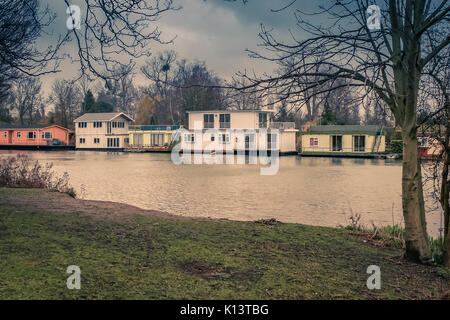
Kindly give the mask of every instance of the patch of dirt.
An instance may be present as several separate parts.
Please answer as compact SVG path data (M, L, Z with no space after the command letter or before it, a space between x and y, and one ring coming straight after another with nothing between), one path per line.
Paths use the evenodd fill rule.
M9 205L13 204L18 209L24 209L34 211L40 211L63 214L69 214L78 213L84 215L88 215L104 217L119 217L137 215L147 215L165 218L174 220L187 219L191 220L195 218L179 216L159 211L142 209L131 205L107 201L100 201L76 199L67 194L46 190L39 190L38 192L26 194L21 194L16 197L14 194L6 194L0 197L0 205Z

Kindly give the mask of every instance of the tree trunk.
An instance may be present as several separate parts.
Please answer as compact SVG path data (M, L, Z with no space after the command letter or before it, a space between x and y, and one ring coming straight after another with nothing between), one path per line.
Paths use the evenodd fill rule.
M449 144L450 140L450 125L447 123L446 132L446 136L444 140L443 152L444 156L443 167L441 179L441 205L443 210L444 218L443 253L443 263L446 267L450 268L450 208L449 200L450 196L449 192L450 192L449 170L450 162L450 148Z
M405 240L406 248L405 257L410 260L423 263L429 263L431 260L431 253L428 245L427 238L424 203L420 162L418 151L418 147L415 124L402 129L403 145L403 168L402 172L403 214L405 222Z

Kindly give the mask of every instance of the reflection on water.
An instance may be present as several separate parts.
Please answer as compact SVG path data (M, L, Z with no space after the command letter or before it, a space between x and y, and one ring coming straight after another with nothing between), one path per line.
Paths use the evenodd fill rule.
M401 211L401 162L392 160L303 157L280 157L278 174L274 175L260 175L261 164L249 165L247 160L234 158L234 164L227 165L209 164L190 165L184 164L176 165L171 162L170 154L156 153L123 153L78 151L40 152L27 152L35 159L45 162L53 162L55 170L62 172L67 171L70 175L72 184L78 191L84 190L82 197L87 199L123 202L148 209L154 209L182 215L233 219L240 220L253 220L272 217L285 222L294 222L313 225L336 226L340 224L348 224L348 218L352 212L361 214L363 223L382 225L403 222ZM441 215L436 212L428 216L428 230L436 237ZM0 151L1 158L19 151Z

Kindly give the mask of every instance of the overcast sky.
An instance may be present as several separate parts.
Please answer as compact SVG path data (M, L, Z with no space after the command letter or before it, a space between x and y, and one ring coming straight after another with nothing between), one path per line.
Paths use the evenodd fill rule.
M273 64L249 58L244 49L255 49L259 43L258 34L261 22L268 27L274 28L275 32L281 36L286 37L290 28L295 28L295 19L291 10L285 10L281 12L274 12L270 9L278 9L292 0L251 0L245 5L239 0L235 2L229 2L222 0L175 0L178 5L182 6L182 10L165 13L157 23L158 26L163 33L161 38L166 39L176 38L173 44L163 46L154 44L150 46L151 52L156 53L169 49L177 52L179 58L205 61L209 68L222 78L228 79L239 70L254 70L258 72L271 72L276 68ZM45 77L44 82L45 91L48 92L50 85L54 78L72 78L79 69L78 65L67 62L62 65L62 73ZM58 0L47 0L52 10L56 12L58 19L55 23L64 29L67 17L65 2ZM296 5L304 10L310 10L316 7L323 0L307 1L300 0ZM136 79L139 83L144 81L144 77L138 71ZM81 5L84 0L72 0L71 4Z

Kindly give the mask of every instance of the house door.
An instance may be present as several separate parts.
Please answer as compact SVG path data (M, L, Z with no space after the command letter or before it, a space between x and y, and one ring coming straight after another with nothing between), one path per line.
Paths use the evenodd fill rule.
M8 144L12 144L12 139L14 131L8 131Z
M331 145L331 151L342 151L342 136L332 135L331 137L330 135L331 142L330 147Z

